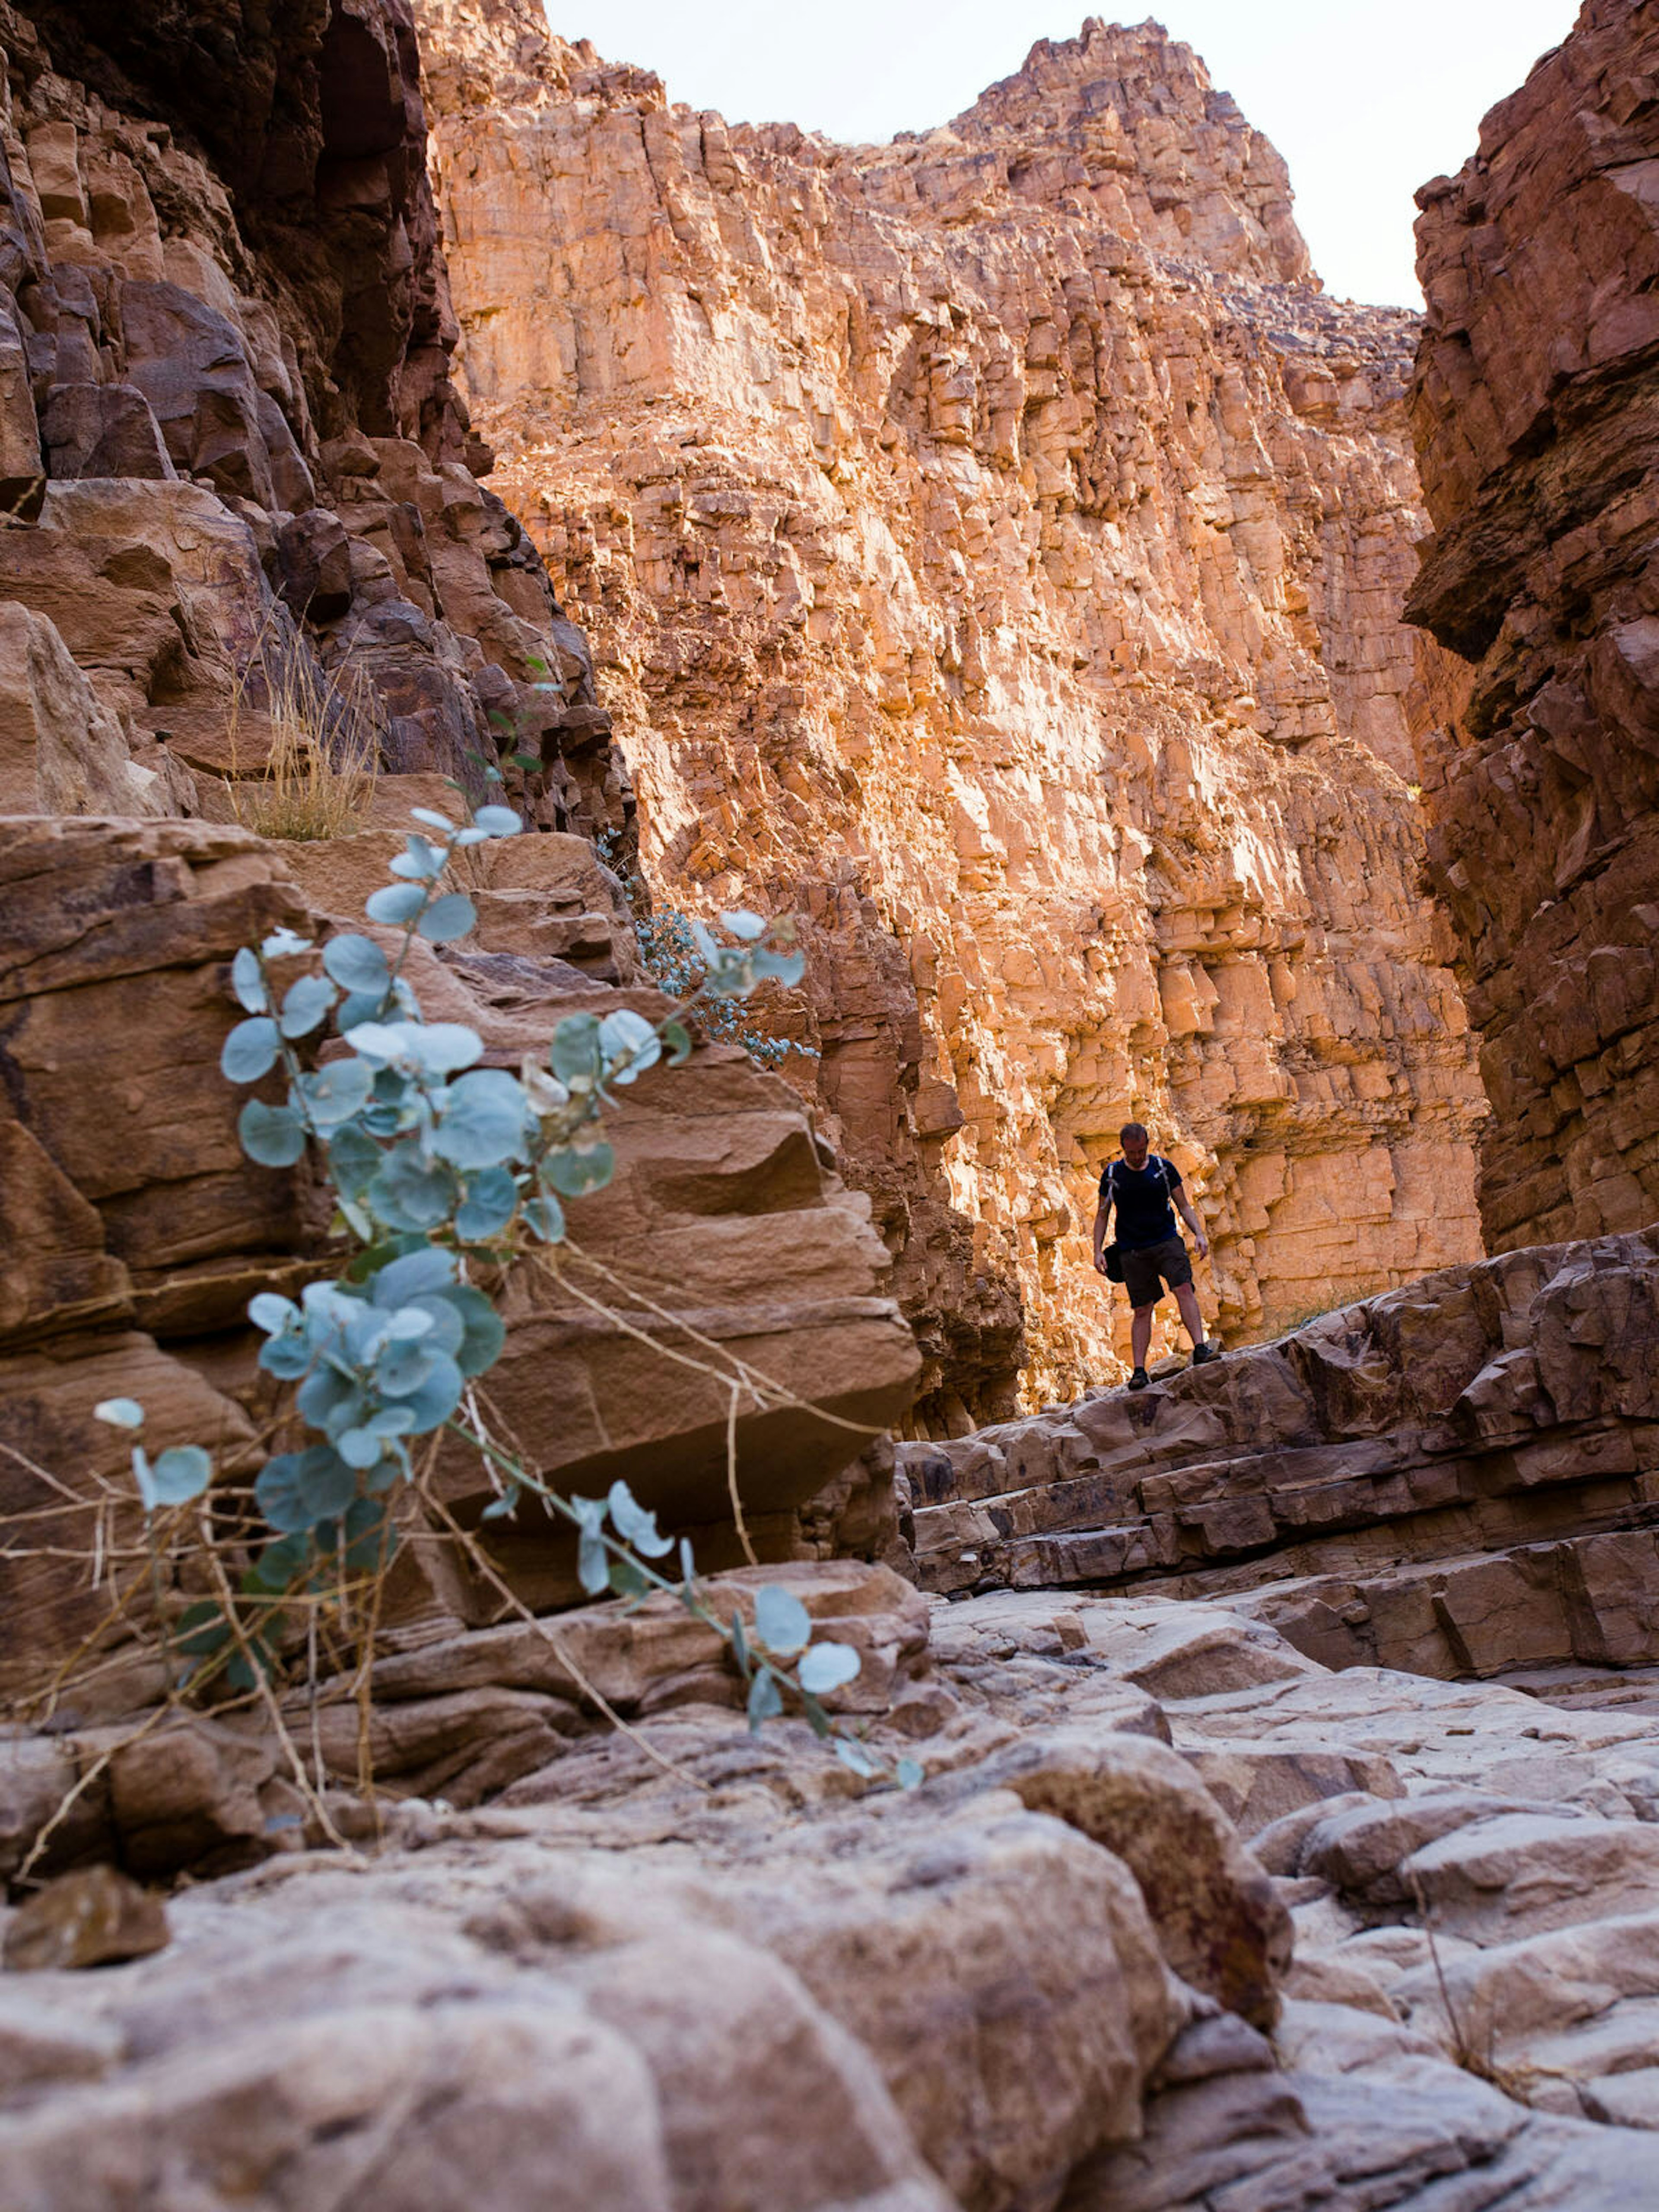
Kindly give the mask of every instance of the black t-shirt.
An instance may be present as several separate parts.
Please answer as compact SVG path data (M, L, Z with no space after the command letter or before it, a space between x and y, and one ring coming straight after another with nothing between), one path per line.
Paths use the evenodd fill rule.
M1179 1235L1170 1194L1182 1188L1182 1178L1172 1163L1150 1152L1145 1167L1133 1170L1121 1157L1109 1164L1100 1178L1100 1196L1115 1203L1116 1242L1131 1249L1146 1249Z

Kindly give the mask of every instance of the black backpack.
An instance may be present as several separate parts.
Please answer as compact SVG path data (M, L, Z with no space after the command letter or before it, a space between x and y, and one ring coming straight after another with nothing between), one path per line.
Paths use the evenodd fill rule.
M1121 1284L1125 1279L1120 1242L1115 1239L1103 1250L1107 1280ZM1150 1155L1148 1165L1156 1164L1163 1176L1167 1197L1172 1201L1173 1194L1169 1161L1162 1156ZM1121 1163L1115 1159L1106 1170L1115 1207L1118 1202L1118 1192L1115 1169Z

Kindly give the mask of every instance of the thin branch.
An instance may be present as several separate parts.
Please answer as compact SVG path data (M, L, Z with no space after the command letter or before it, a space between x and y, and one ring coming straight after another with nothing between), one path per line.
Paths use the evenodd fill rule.
M204 1506L200 1516L203 1551L217 1589L223 1615L240 1655L252 1674L255 1688L288 1757L298 1788L327 1838L349 1856L356 1856L352 1847L338 1832L319 1791L313 1790L307 1775L302 1756L289 1731L258 1654L249 1645Z
M727 1486L736 1529L747 1562L753 1568L760 1564L750 1536L744 1519L738 1479L737 1429L738 1408L744 1386L734 1382L730 1393L726 1428Z
M171 1713L172 1706L163 1704L131 1734L105 1749L64 1796L42 1827L37 1832L27 1856L12 1881L19 1885L27 1881L51 1838L86 1791L122 1752L143 1737Z

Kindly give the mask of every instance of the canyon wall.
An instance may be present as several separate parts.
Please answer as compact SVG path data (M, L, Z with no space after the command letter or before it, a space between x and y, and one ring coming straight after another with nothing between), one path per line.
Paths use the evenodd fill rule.
M485 457L447 381L452 327L400 0L1 12L9 105L0 113L0 2204L244 2208L373 2203L380 2212L1279 2212L1313 2203L1626 2212L1650 2200L1659 2006L1659 1236L1650 1230L1457 1265L1138 1393L1097 1391L1065 1407L899 1452L919 1580L842 1556L712 1575L701 1607L665 1589L538 1617L571 1595L570 1553L508 1537L474 1588L453 1553L411 1541L354 1650L294 1624L258 1692L180 1689L209 1562L236 1564L238 1486L283 1405L239 1323L248 1291L295 1286L320 1261L328 1208L308 1171L271 1173L242 1153L218 1049L234 1012L227 957L267 930L355 924L411 800L451 798L494 745L533 830L471 882L477 939L415 945L406 972L430 1013L475 1026L495 1066L543 1048L565 1012L662 1010L642 986L622 884L629 798L579 634L552 600L536 555L475 481ZM1153 243L1120 374L1184 405L1230 345L1246 400L1229 403L1309 507L1275 599L1242 595L1268 568L1279 497L1227 456L1255 513L1188 570L1170 550L1221 514L1200 424L1185 477L1173 447L1115 456L1146 496L1111 525L1145 563L1147 638L1244 636L1260 658L1216 663L1181 719L1172 665L1138 638L1116 690L1089 689L1052 555L1087 594L1096 507L1034 507L1029 568L1002 636L970 629L1001 553L951 571L963 635L1008 715L1006 789L921 708L937 660L886 669L934 736L952 835L929 860L988 946L975 1036L1012 1004L1015 950L1038 981L1085 862L1035 840L1034 792L1093 791L1114 943L1135 941L1165 1008L1122 1051L1168 1050L1178 953L1213 1019L1170 1062L1214 1116L1259 1064L1305 1087L1249 1109L1316 1171L1340 1251L1358 1250L1359 1134L1446 1085L1415 1126L1438 1176L1468 1097L1413 1027L1443 981L1377 885L1413 851L1401 789L1351 734L1365 700L1398 697L1398 636L1321 598L1349 545L1372 582L1401 554L1398 508L1356 489L1384 446L1304 411L1273 410L1315 295L1180 258L1236 254L1258 270L1297 265L1273 161L1217 123L1218 192L1170 186L1193 112L1137 93L1133 164L1098 116L1087 147ZM732 1540L726 1445L767 1551L881 1548L875 1454L794 1518L855 1427L901 1418L917 1366L872 1212L923 1311L943 1419L948 1370L994 1395L1014 1328L989 1243L935 1194L1002 1138L982 1085L963 1132L928 1031L968 1002L965 923L932 965L858 852L787 844L768 785L744 786L747 812L698 833L777 836L817 964L814 995L781 1017L825 1043L825 1122L873 1187L851 1194L786 1084L704 1038L681 1065L648 1069L612 1121L617 1172L573 1200L556 1295L511 1281L487 1414L542 1470L599 1491L623 1473L678 1525ZM933 822L878 743L842 588L868 573L870 639L930 637L934 600L872 507L828 505L878 462L856 453L775 540L848 659L826 709L868 742L843 817L860 836L866 789ZM285 718L258 653L362 670L384 773L361 818L283 838L216 817L248 806ZM218 1447L217 1545L140 1520L124 1442L90 1408L132 1392L149 1437ZM1100 503L1074 349L1020 327L1037 458ZM821 1653L827 1711L790 1707L757 1731L739 1651L781 1653L798 1603ZM1122 698L1089 778L1041 750L1038 705L1078 744L1083 702ZM735 1348L793 1388L762 1412L710 1364ZM731 602L757 505L709 513ZM1085 304L1093 295L1043 201L1030 219ZM481 1480L440 1462L433 1496L482 1514ZM973 487L980 449L939 433L938 475Z
M1425 498L1436 530L1408 610L1458 661L1440 655L1418 703L1433 885L1452 920L1492 1114L1481 1142L1480 1213L1492 1249L1638 1227L1659 1215L1659 8L1624 0L1589 0L1570 38L1484 119L1478 151L1454 179L1438 178L1419 191L1419 264L1429 306L1410 402Z
M932 1276L935 1304L1016 1282L1026 1306L1031 1397L1073 1392L1124 1348L1127 1320L1087 1265L1096 1176L1133 1110L1188 1176L1216 1242L1206 1302L1233 1339L1479 1252L1471 1148L1482 1106L1447 943L1418 885L1422 851L1405 713L1412 650L1398 617L1422 525L1401 407L1413 319L1323 297L1293 222L1284 165L1192 55L1151 24L1048 44L948 127L855 149L671 105L657 79L548 35L533 0L419 0L436 179L472 409L501 457L495 475L590 633L639 793L645 860L664 896L690 906L804 904L854 961L886 978L854 1008L823 983L795 1019L815 1046L821 1115L906 1273ZM959 1385L931 1401L948 1428L1006 1402L997 1344L959 1328ZM974 1225L969 1279L948 1245L947 1195Z
M117 1394L144 1403L149 1443L216 1447L228 1478L260 1464L279 1416L245 1317L249 1296L343 1266L319 1177L246 1158L219 1053L238 1012L228 972L237 947L285 926L312 939L356 927L418 805L445 808L510 751L509 793L532 830L471 865L477 936L412 953L428 1016L467 1024L497 1067L542 1054L560 1016L625 1004L660 1018L667 1002L642 988L623 892L589 841L628 854L632 804L586 652L520 527L471 471L488 465L448 374L454 332L428 184L411 20L399 0L143 11L77 3L0 11L0 1692L37 1682L88 1635L120 1646L94 1699L128 1694L129 1627L85 1563L141 1525L125 1443L91 1409ZM675 1521L732 1544L728 1445L761 1547L881 1546L886 1528L850 1476L803 1528L794 1512L909 1404L918 1363L863 1196L845 1189L792 1091L732 1046L702 1042L684 1066L651 1069L614 1117L617 1174L571 1217L587 1258L512 1287L514 1352L499 1377L530 1460L571 1484L628 1480ZM350 725L372 743L380 774L344 812L258 835L273 757L304 776ZM513 1530L498 1547L523 1586L550 1600L574 1588L567 1548ZM407 1608L451 1618L470 1595L439 1573ZM732 1389L733 1346L793 1402ZM696 1330L712 1369L652 1346L667 1326ZM454 1502L481 1512L476 1467L455 1474Z
M413 26L400 0L184 11L163 22L102 0L62 8L48 0L30 16L0 10L8 74L3 115L3 501L17 524L0 542L0 594L31 611L29 663L15 616L3 804L10 811L231 813L239 803L226 785L261 775L272 742L271 662L356 671L382 768L395 773L468 773L495 750L491 715L505 717L543 752L546 769L520 795L546 825L626 835L630 807L579 631L563 619L524 532L466 465L489 466L449 374L456 332L427 177ZM43 620L92 686L106 748L125 749L137 775L54 782L36 752L52 688L27 668L58 659ZM556 691L536 690L531 662L548 665Z

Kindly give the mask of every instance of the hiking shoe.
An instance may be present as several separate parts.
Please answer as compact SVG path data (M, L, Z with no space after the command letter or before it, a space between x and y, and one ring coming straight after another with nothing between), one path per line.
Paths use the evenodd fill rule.
M1146 1368L1138 1366L1133 1370L1128 1380L1127 1388L1133 1391L1143 1390L1148 1387L1149 1379Z
M1194 1368L1221 1358L1220 1348L1206 1340L1195 1346L1192 1354L1191 1364Z

